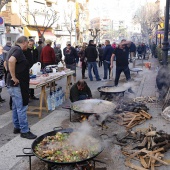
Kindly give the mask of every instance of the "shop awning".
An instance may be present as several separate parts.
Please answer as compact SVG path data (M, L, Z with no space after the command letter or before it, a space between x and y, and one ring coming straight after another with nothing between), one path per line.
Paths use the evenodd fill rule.
M24 27L24 35L28 37L35 37L35 39L40 39L38 38L38 34L37 30L32 29L27 27Z
M44 32L44 37L46 40L49 39L53 41L57 40L56 39L56 37L51 31L48 31ZM40 32L43 33L43 31ZM40 36L40 35L39 34L39 36Z

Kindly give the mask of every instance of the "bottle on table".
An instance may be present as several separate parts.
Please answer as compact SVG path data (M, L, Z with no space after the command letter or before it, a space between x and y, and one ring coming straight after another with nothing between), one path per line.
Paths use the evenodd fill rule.
M59 89L57 88L55 95L55 106L58 107L59 105Z
M55 94L56 93L52 92L51 99L51 104L52 110L55 110Z
M48 110L51 111L52 110L52 106L51 101L52 92L50 92L47 98L47 100Z

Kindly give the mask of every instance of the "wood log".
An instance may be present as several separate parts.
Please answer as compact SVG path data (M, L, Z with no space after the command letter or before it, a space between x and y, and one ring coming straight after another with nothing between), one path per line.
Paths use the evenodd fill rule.
M130 127L133 121L135 120L136 116L134 116L131 120L127 126L128 127Z
M161 163L165 165L170 165L168 163L156 157L151 155L150 153L148 156L151 157L151 158L156 160Z
M128 129L130 129L139 124L140 124L140 121L136 121L138 122L134 122L130 127L125 127Z
M151 170L155 170L155 164L156 160L154 159L152 159L151 162ZM155 157L157 157L158 158L161 153L159 152L158 151L155 155Z
M138 170L149 170L147 169L133 164L129 161L125 161L125 165L133 169Z
M164 151L164 148L160 148L158 149L153 151L149 151L145 149L142 150L142 152L147 153L144 157L145 158L146 157L151 153L155 154L155 153L159 152Z
M137 151L129 156L126 160L128 161L136 156L140 153L145 151L147 149L145 148L143 149L142 149L138 151Z
M147 164L144 158L142 157L144 156L139 156L141 164L144 168L147 168Z
M148 162L147 167L150 168L152 159L153 158L149 157L149 161ZM153 155L153 153L150 154Z
M153 137L151 137L151 147L153 148L156 144L153 139Z
M148 145L147 143L148 147L147 145L148 151L151 147L151 137L147 137L148 141Z
M151 137L156 136L156 131L151 131L145 134L145 135L149 137L151 136L153 136Z
M153 117L148 113L143 110L141 110L140 113L141 114L149 119Z
M133 116L136 115L136 116L140 114L139 113L133 112L129 112L125 114Z

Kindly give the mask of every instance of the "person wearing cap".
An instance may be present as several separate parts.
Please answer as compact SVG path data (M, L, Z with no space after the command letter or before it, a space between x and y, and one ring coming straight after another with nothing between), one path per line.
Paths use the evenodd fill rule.
M43 68L44 68L49 65L52 65L56 63L55 53L53 48L51 47L52 43L52 42L53 41L49 40L44 41L46 42L46 46L42 49L41 56L41 62L43 66Z
M63 49L63 53L65 57L64 62L65 60L66 66L66 68L70 69L74 71L73 77L74 81L75 84L76 82L76 59L78 54L77 53L76 49L74 47L73 48L69 42L68 41L67 45L68 46Z

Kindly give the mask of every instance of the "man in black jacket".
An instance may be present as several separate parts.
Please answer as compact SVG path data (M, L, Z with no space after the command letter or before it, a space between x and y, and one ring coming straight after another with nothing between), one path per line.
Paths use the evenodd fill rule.
M71 102L75 102L79 100L83 100L87 99L92 98L92 94L90 89L87 84L84 80L79 80L78 82L74 84L70 90L70 98Z
M23 51L25 56L29 63L29 68L31 68L35 62L36 63L38 60L38 50L36 49L34 49L34 41L33 39L29 39L28 43L28 47L27 50ZM39 100L39 98L35 97L34 93L34 89L30 89L30 99L35 100Z
M77 52L75 48L71 46L71 45L68 41L67 45L68 46L63 49L63 53L65 57L64 62L65 60L66 66L66 68L70 69L75 72L73 75L74 83L76 83L76 64Z
M100 77L98 73L97 65L96 60L98 56L96 47L94 46L94 42L95 41L91 40L90 39L88 47L85 49L85 57L87 58L88 68L88 74L91 82L92 80L93 82L93 79L91 71L92 67L94 69L95 77L96 77L96 81L101 81Z
M122 40L120 44L119 43L118 48L116 48L111 58L111 66L109 67L113 68L113 63L115 55L116 57L116 71L115 82L115 86L119 85L118 84L121 73L121 72L125 72L124 73L126 77L126 80L129 81L131 79L129 67L128 65L129 65L128 59L129 55L129 47L128 47L131 43L131 41Z

